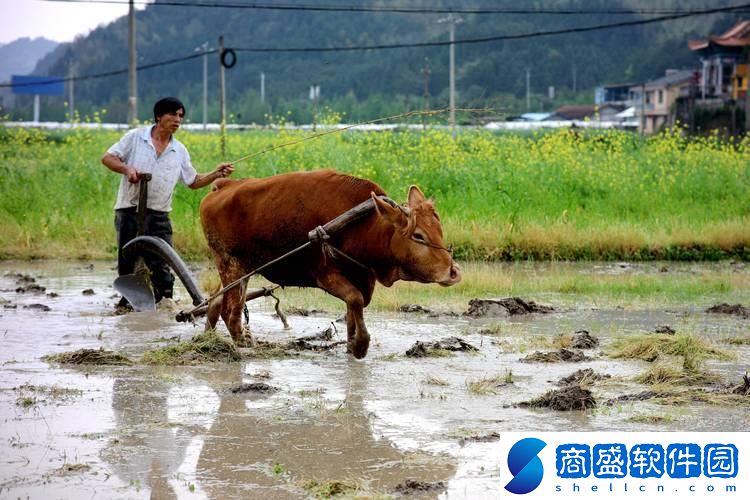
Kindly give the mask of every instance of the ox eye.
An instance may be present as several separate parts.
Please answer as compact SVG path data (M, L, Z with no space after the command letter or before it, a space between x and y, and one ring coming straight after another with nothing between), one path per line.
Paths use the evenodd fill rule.
M418 241L425 242L426 240L424 236L420 233L414 233L413 238Z

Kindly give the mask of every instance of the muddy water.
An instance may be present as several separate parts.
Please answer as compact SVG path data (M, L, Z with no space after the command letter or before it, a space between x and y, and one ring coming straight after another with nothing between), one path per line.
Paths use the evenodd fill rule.
M629 379L644 369L646 363L611 360L601 354L616 336L646 332L665 324L715 340L748 333L749 320L728 316L706 315L699 306L618 309L616 304L570 307L554 314L508 319L431 318L420 314L366 314L373 341L366 361L349 360L342 346L326 353L307 353L284 359L254 359L238 363L180 367L64 367L44 362L41 356L84 348L111 349L136 358L145 351L191 338L201 328L174 322L174 310L113 316L112 266L104 263L0 262L0 498L303 498L337 485L356 485L360 494L397 495L396 487L408 479L444 484L444 488L417 493L416 497L469 498L494 497L504 484L498 477L498 436L505 431L681 430L733 430L749 428L750 418L745 408L693 405L668 408L647 402L622 404L586 412L559 412L519 408L513 405L549 391L558 379L586 366L614 378L593 388L598 400L645 389ZM251 303L250 325L258 338L275 341L319 332L335 323L338 339L345 338L344 325L334 322L341 312L290 318L292 330L286 332L272 314L272 303L259 300ZM521 363L518 359L539 348L541 340L584 328L601 339L600 347L588 352L595 360L582 363ZM457 335L479 348L479 353L413 360L402 355L417 340L434 340ZM750 361L748 346L733 346L737 360L707 363L709 370L737 383ZM502 377L511 369L513 383L495 388L492 394L472 394L468 383L494 376ZM18 277L9 273L31 275L46 291L18 293ZM633 415L667 415L671 419L661 424L632 423ZM276 390L234 393L233 387L259 381ZM566 302L561 297L532 297L551 306ZM488 328L502 331L493 335L479 333Z

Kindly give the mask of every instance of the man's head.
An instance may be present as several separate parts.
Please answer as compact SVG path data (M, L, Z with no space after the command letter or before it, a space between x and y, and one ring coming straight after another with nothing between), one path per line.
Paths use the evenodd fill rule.
M165 97L156 102L153 109L155 122L158 123L160 117L166 114L176 113L180 110L182 110L183 117L186 112L185 106L183 104L177 97Z

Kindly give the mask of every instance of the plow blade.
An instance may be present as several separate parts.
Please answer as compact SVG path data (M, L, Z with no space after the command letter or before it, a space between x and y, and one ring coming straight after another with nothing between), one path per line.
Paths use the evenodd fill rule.
M126 298L135 311L141 312L144 311L155 311L155 299L148 274L147 273L138 273L120 276L114 280L113 286L122 296Z

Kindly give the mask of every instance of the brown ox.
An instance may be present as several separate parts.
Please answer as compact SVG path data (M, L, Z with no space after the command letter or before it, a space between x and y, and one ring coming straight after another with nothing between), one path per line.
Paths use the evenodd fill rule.
M323 254L320 245L312 245L260 273L270 281L283 286L314 287L322 289L345 302L348 344L348 351L358 358L366 356L370 338L363 319L363 310L370 303L376 280L389 288L397 279L450 286L460 282L461 272L444 246L441 222L433 204L415 185L408 190L408 207L394 207L376 196L386 194L373 182L328 170L310 172L290 173L262 179L219 180L202 202L200 212L204 232L213 254L223 285L227 284L308 241L308 233L371 197L375 203L375 210L331 236L329 243L356 261ZM236 287L227 291L221 303L216 302L208 309L207 328L214 328L220 314L236 343L242 338L243 291Z

